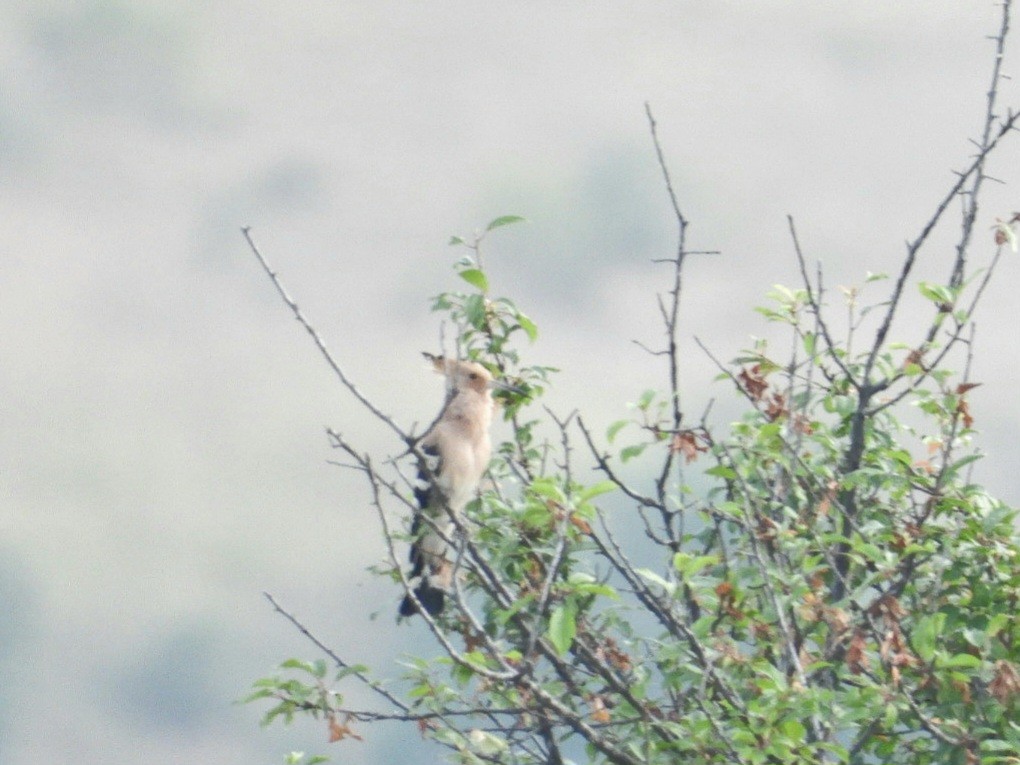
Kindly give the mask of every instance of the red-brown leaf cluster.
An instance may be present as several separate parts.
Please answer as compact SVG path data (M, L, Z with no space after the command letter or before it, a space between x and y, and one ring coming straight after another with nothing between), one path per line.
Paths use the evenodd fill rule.
M588 535L592 535L592 529L589 523L583 518L576 513L572 512L568 518L569 522L583 534Z
M745 618L746 614L739 609L736 605L736 598L733 586L731 583L724 581L715 587L715 593L720 598L719 606L720 610L731 618L739 620Z
M687 464L689 464L695 460L700 452L708 452L708 446L701 442L697 433L692 430L683 430L674 434L670 446L671 451L682 454Z
M956 395L959 396L955 411L956 415L960 418L965 428L972 428L974 419L970 412L968 403L965 397L966 393L974 388L978 387L982 383L968 383L960 383L956 389Z
M752 400L757 402L761 400L768 386L761 368L761 364L756 364L749 369L743 368L737 376L738 381L744 390Z
M831 508L832 503L836 498L839 485L837 481L833 479L828 482L825 493L815 508L816 517L821 518L827 517Z
M901 668L917 666L922 662L912 651L901 630L900 621L906 612L898 599L891 595L885 595L869 607L869 614L882 618L885 628L879 648L879 654L889 668L892 685L897 688L900 684Z
M923 361L924 353L924 349L913 349L908 354L904 362L903 367L906 368L912 365L916 365L924 369Z
M592 711L591 716L594 721L600 723L608 723L611 719L610 713L602 696L598 695L592 695L590 702Z
M330 714L327 719L328 723L329 739L330 743L341 741L347 738L352 738L359 741L363 741L362 737L354 732L350 727L351 715L345 715L342 722L338 721L335 715Z
M416 722L419 732L422 737L425 737L428 731L438 729L437 724L432 719L424 718L419 718Z
M764 541L771 541L775 539L777 535L777 524L770 518L762 514L758 514L756 520L757 524L756 533L759 538Z
M960 418L965 428L971 429L974 419L969 410L969 406L965 398L961 397L958 401L956 409L956 413Z
M780 393L773 393L771 397L767 402L765 409L765 414L768 419L773 422L789 414L789 409L787 408L785 396Z
M1020 213L1015 213L1007 222L997 218L995 223L992 227L994 230L994 240L996 245L1003 245L1010 242L1010 237L1008 231L1013 228L1014 224L1020 221Z
M633 667L631 660L628 654L621 650L618 645L612 637L606 637L602 645L598 646L595 651L596 657L605 662L617 670L625 673L629 673Z
M869 661L865 651L866 647L866 636L863 629L859 627L854 632L849 644L846 655L847 666L852 674L860 674L867 669L869 665Z
M988 687L988 691L1001 703L1005 705L1012 699L1020 696L1020 674L1016 666L1005 660L998 660L995 666L995 674Z

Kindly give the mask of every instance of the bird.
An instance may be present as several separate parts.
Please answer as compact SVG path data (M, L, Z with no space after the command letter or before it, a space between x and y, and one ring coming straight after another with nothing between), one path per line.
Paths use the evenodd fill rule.
M448 556L450 539L455 527L453 517L458 517L475 496L491 457L490 427L495 409L492 391L494 387L513 389L495 380L489 371L480 363L425 354L435 371L446 376L446 400L438 416L417 443L424 460L419 466L418 483L413 491L418 506L412 521L409 583L418 602L406 594L398 608L401 618L419 614L419 606L433 618L441 613L452 584L453 565Z

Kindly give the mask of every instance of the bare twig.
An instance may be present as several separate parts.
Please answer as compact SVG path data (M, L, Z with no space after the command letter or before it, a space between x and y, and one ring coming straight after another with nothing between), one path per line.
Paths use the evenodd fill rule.
M802 250L796 230L793 217L789 214L787 217L788 225L803 283L807 292L809 305L815 318L817 326L821 332L827 351L827 358L833 361L854 387L859 387L856 378L846 366L836 351L837 346L832 337L823 316L820 294L816 294L807 270L806 260Z
M940 221L952 201L961 191L974 174L981 172L985 160L1007 134L1016 129L1020 113L1009 115L993 132L983 148L965 171L959 173L957 180L950 188L937 207L935 212L915 239L907 244L907 252L888 304L887 310L878 328L862 374L861 387L867 389L871 384L871 374L878 355L884 344L898 307L908 278L912 271L919 253L931 233ZM1008 2L1003 4L1008 24Z
M285 289L277 274L271 267L256 245L251 235L250 227L243 227L242 232L251 250L274 285L279 295L291 310L297 320L311 336L324 359L350 393L369 411L393 430L403 442L410 444L414 440L388 416L372 403L358 388L343 370L339 363L328 349L324 341L316 329L305 317L298 306Z
M678 228L676 250L676 257L671 261L673 265L673 281L668 309L659 298L659 304L665 325L670 387L670 402L673 432L679 431L682 421L679 362L677 348L677 338L679 311L683 282L683 266L687 255L686 240L688 221L682 213L658 136L657 125L650 106L646 101L645 108L655 152ZM676 460L675 452L668 448L656 486L660 505L665 513L666 495L666 483ZM669 517L667 513L663 518L665 530L670 533Z
M313 634L307 627L292 614L281 606L277 600L268 592L262 593L275 610L295 627L310 641L334 662L337 667L346 670L352 670L351 666L334 651ZM384 688L378 683L372 680L360 670L356 670L350 673L369 688L399 709L406 713L410 708L407 704Z

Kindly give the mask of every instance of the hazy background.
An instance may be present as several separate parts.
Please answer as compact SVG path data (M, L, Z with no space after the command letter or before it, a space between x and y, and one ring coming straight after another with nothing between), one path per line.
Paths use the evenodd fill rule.
M809 258L824 261L829 287L861 281L866 270L891 270L971 151L980 125L999 10L990 2L923 0L892 3L744 2L520 3L207 0L188 3L9 0L0 6L0 762L19 765L87 763L278 763L289 748L327 751L343 763L436 762L442 752L401 727L358 727L367 740L328 746L323 725L259 731L259 709L232 705L252 681L286 657L315 651L261 599L270 590L341 654L395 675L394 659L423 645L420 626L392 623L397 592L364 572L384 551L357 478L328 464L327 424L386 454L396 446L338 387L248 251L238 230L246 224L352 377L404 425L433 416L441 393L417 352L439 346L428 297L456 285L446 240L510 212L530 221L494 235L488 254L495 290L514 297L542 328L531 358L563 368L552 402L562 413L578 406L600 432L662 369L629 341L655 342L660 332L654 298L667 273L649 260L672 253L674 228L649 139L642 102L651 101L696 247L723 251L690 262L682 332L689 409L698 412L712 395L724 425L731 396L691 340L696 334L726 359L767 329L750 308L774 283L796 281L784 215L795 214ZM1010 503L1019 501L1016 256L1007 258L980 314L971 407L991 455L977 477ZM990 185L977 230L983 247L995 216L1020 209L1015 185ZM958 223L954 215L921 267L943 279ZM989 167L994 176L1015 183L1020 155L1015 139ZM1004 84L1004 103L1020 104L1016 83ZM901 322L896 339L917 339Z

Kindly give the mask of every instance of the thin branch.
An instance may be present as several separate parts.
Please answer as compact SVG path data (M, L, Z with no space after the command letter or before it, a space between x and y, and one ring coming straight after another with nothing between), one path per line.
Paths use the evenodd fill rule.
M649 103L645 102L645 109L659 165L663 175L671 205L682 232L687 225L687 221L682 212L672 184L671 178L658 137L657 126Z
M673 273L673 285L670 291L671 301L668 312L659 300L664 319L669 363L670 399L673 433L680 429L683 418L680 399L679 364L677 344L678 320L683 281L682 276L686 253L686 237L688 222L682 213L658 136L657 125L650 106L646 101L645 109L658 162L678 227L676 251ZM660 475L656 483L659 503L664 513L666 501L666 482L676 460L674 450L667 450ZM668 514L663 517L666 534L671 532Z
M288 611L282 607L270 593L264 592L263 594L275 611L284 617L318 648L334 662L337 667L346 670L351 670L351 665L346 662L332 649L326 645L310 631L307 627ZM392 694L376 682L372 680L360 670L355 670L351 674L376 693L380 695L387 701L406 713L411 707Z
M339 363L328 349L324 341L315 328L305 317L296 303L287 292L277 274L271 267L256 245L251 235L251 227L245 227L241 230L251 250L273 283L276 290L298 321L311 336L322 356L341 382L369 411L393 430L404 443L410 444L413 440L391 417L380 410L361 392L343 370Z
M834 361L854 387L858 387L857 381L851 372L842 361L838 353L836 353L837 346L830 333L827 324L824 320L821 308L821 294L816 294L807 270L806 260L801 247L792 215L787 215L788 225L803 283L807 292L809 304L816 320L816 325L820 330L828 352L827 357Z
M902 296L907 280L913 269L919 252L953 200L958 195L972 175L981 171L985 159L1008 133L1016 129L1020 113L1011 115L999 125L993 136L987 141L985 146L964 172L960 173L957 180L950 188L937 207L935 212L915 239L907 244L907 253L889 301L886 313L879 326L862 374L861 387L866 390L871 383L871 372L884 343ZM1008 10L1008 0L1003 7Z
M633 489L620 478L609 464L607 456L599 451L590 432L584 423L583 418L578 415L577 420L578 426L582 433L593 457L596 461L597 468L627 496L646 508L655 508L659 507L656 500L641 494Z
M971 239L978 210L978 204L983 181L990 178L984 174L984 158L997 117L996 108L1001 71L1010 24L1011 0L1004 0L1001 5L1002 11L999 33L995 38L996 47L990 86L987 95L987 102L981 141L977 146L981 153L979 157L980 163L974 175L970 188L964 196L964 213L961 225L961 233L957 248L957 256L955 260L949 282L950 287L956 287L964 282L967 250Z

